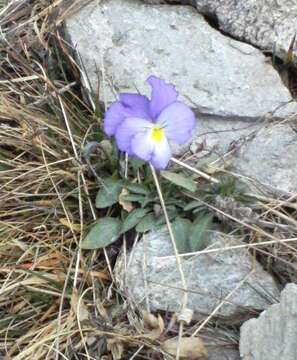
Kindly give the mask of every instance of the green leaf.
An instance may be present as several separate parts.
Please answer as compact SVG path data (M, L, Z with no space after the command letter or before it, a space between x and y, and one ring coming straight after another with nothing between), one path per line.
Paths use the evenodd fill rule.
M137 208L130 212L124 221L122 226L121 233L124 233L136 226L140 221L147 213L148 211L147 209Z
M173 220L177 215L177 210L175 206L174 205L171 205L167 206L167 215L168 213L169 220ZM163 213L163 211L160 216L159 215L156 221L156 225L158 226L166 223L165 217Z
M189 236L192 226L192 224L190 220L178 217L177 217L172 224L172 228L178 251L181 254L186 252L189 251L189 247L188 240Z
M135 158L131 157L130 159L129 157L129 161L133 169L136 171L142 167L144 164L145 166L145 161Z
M130 183L126 185L126 187L131 193L135 194L139 194L146 195L150 194L150 190L143 184L140 184Z
M4 171L9 170L12 168L5 164L0 164L0 171Z
M155 229L157 227L156 223L156 219L153 213L149 213L140 220L136 227L136 231L142 233L151 230Z
M90 231L82 242L80 247L83 249L97 249L105 247L111 244L117 240L120 235L121 222L118 218L106 217L101 219L92 227Z
M189 236L189 241L190 251L198 251L206 247L207 243L209 229L210 231L212 227L212 222L213 218L211 214L203 214L203 215L196 219L196 220L193 225L191 232Z
M235 178L229 175L223 175L220 179L220 183L216 185L216 189L217 193L223 197L232 196L236 193L236 183Z
M121 196L121 200L125 201L136 202L140 203L141 204L145 201L145 197L142 195L141 195L127 194L129 195L125 195Z
M193 214L198 214L199 212L203 212L205 215L205 209L206 207L203 203L202 205L198 207L193 210Z
M98 192L96 198L96 207L99 208L104 208L109 207L118 202L119 198L123 185L122 181L109 178L108 179L104 179L104 187L101 188Z
M161 171L161 176L167 180L191 192L195 192L197 188L196 184L190 177L186 177L185 175L180 174L167 171Z
M195 200L193 201L192 201L189 203L184 207L184 211L189 211L194 209L200 206L201 206L201 202Z

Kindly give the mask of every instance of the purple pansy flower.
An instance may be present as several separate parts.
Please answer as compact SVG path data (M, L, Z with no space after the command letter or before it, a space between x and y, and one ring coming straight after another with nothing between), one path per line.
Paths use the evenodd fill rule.
M134 156L149 162L157 169L164 169L167 165L172 155L169 140L178 144L186 143L191 138L193 129L195 128L195 116L192 110L183 103L177 100L178 94L173 85L169 84L154 76L150 76L147 81L152 88L151 99L143 95L138 94L124 93L120 94L119 100L113 103L106 113L104 121L104 131L109 136L115 136L116 141L118 148L122 151L127 152L130 156Z

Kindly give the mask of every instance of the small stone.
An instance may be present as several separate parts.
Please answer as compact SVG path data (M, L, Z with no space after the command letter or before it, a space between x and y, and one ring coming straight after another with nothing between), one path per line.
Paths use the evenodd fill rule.
M259 318L249 320L241 326L240 343L240 354L242 360L297 360L297 354L297 285L292 283L287 285L281 294L280 303L272 305L265 311L260 314Z
M245 249L228 250L182 258L182 264L189 292L189 297L187 307L193 310L195 319L201 319L210 314L221 302L226 296L238 286L240 287L219 310L214 317L230 323L239 323L244 319L251 317L253 312L265 309L279 297L278 289L273 279L249 254ZM123 256L118 259L116 266L116 275L123 290L131 301L137 303L141 308L149 304L150 311L156 311L161 310L174 312L179 311L183 292L181 291L182 285L175 257L164 258L164 256L173 255L172 244L166 229L146 234L127 257L127 271L125 272ZM222 248L239 243L235 238L212 232L209 241L213 248ZM248 278L243 281L248 274Z

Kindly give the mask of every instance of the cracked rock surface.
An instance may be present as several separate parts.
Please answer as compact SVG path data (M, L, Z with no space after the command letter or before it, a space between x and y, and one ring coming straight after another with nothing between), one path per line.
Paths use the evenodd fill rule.
M220 29L234 37L242 40L270 53L274 53L282 59L286 58L289 46L296 32L297 24L297 2L294 0L279 0L275 1L267 0L219 0L215 1L211 0L188 0L187 3L196 7L199 12L209 16L216 17ZM294 60L297 64L297 50L294 50Z
M241 360L297 360L297 346L296 342L297 334L297 285L292 283L287 285L281 294L280 303L272 305L257 318L249 320L241 326L240 345Z

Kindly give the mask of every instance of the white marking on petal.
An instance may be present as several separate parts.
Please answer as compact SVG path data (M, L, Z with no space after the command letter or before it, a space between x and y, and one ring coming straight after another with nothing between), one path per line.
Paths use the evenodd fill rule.
M172 156L172 154L170 146L166 137L164 135L164 138L159 143L155 144L153 155L152 154L151 161L152 165L157 169L165 169Z

